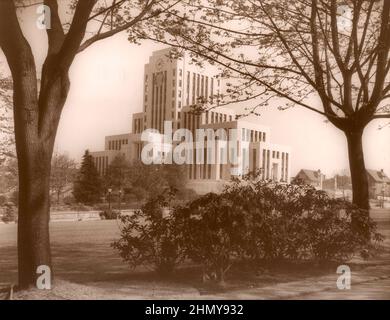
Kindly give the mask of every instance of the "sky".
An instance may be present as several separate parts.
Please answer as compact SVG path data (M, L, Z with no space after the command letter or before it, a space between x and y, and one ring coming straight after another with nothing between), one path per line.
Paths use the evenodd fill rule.
M123 33L95 44L77 56L70 70L71 88L62 114L54 151L67 153L78 161L86 149L97 151L104 149L104 136L109 135L131 132L131 114L142 111L143 81L143 69L153 51L165 47L147 40L138 46L127 42L126 34ZM271 106L261 112L261 116L250 119L270 127L272 143L290 145L292 149L292 174L294 175L302 168L320 170L328 176L341 172L348 167L347 145L343 133L330 124L325 122L322 116L300 107L280 111ZM379 125L385 121L376 120L367 127L364 134L364 146L366 167L372 169L384 169L390 176L390 127L378 130ZM23 30L32 47L38 66L42 64L47 47L46 32L35 27L36 16L34 11L30 10L21 17ZM0 68L6 73L8 72L4 56L0 51Z

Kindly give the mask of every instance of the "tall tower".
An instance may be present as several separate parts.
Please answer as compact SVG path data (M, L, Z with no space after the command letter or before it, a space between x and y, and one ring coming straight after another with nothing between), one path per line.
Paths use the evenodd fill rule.
M191 63L189 57L185 56L177 59L169 59L170 48L165 49L153 52L148 64L145 65L144 80L144 129L153 128L163 132L164 121L169 120L173 122L175 130L180 127L181 111L183 107L197 104L200 98L212 100L212 97L220 93L221 87L220 81L216 76L217 72L209 67L208 69L201 68Z

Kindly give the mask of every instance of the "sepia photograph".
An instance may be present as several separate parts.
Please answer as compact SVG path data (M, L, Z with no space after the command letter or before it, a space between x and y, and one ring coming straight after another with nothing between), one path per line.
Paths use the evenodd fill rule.
M185 318L189 316L246 316L250 309L245 300L390 300L390 0L0 0L0 300L123 300L144 301L139 310L143 318Z

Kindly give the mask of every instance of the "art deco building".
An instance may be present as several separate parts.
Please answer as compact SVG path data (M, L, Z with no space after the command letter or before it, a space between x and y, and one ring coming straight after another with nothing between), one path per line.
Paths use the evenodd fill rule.
M157 154L162 157L173 150L174 145L163 145L164 121L171 121L173 131L180 129L188 129L194 138L197 134L196 130L201 129L216 133L216 152L211 152L207 147L200 149L194 146L191 156L194 160L192 164L187 164L188 180L188 187L192 188L199 193L221 190L223 184L234 176L239 176L250 171L259 171L262 178L286 183L290 181L291 156L290 147L271 144L271 133L268 127L242 119L236 119L236 115L233 109L218 106L218 96L223 93L223 84L212 67L200 67L192 63L187 55L177 59L169 58L170 48L154 52L145 66L144 79L143 111L132 115L132 132L120 135L109 136L105 137L105 150L91 153L94 158L95 164L100 174L104 175L109 164L117 155L122 154L130 161L139 160L146 142L141 140L141 134L146 130L155 129L156 133L150 133L154 137L147 142L156 144ZM221 153L223 142L228 139L230 145L238 146L235 161L228 161L232 153L228 150L224 159ZM212 107L201 113L195 112L192 107L201 101L207 100ZM222 129L226 132L235 131L237 135L222 138L217 135ZM200 157L203 161L198 161Z

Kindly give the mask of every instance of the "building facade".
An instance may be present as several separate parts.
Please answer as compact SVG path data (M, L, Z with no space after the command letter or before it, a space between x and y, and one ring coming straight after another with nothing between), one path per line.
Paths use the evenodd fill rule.
M381 197L390 197L390 179L385 173L383 169L379 170L375 170L367 169L367 174L369 189L369 195L371 199L377 199Z
M271 144L271 133L268 127L242 119L237 119L234 110L219 105L219 99L223 92L223 83L213 68L202 68L192 63L187 55L173 60L169 56L170 48L153 52L144 69L144 77L143 112L133 114L132 123L132 132L123 135L107 136L105 140L105 150L91 153L100 174L104 175L108 166L116 156L122 154L130 161L140 160L147 143L149 147L152 157L159 157L160 161L173 153L174 148L180 144L189 144L186 157L194 160L186 163L188 176L188 187L200 193L222 190L223 185L234 176L239 176L252 171L258 171L261 178L286 183L290 182L291 152L290 147ZM185 131L185 137L179 141L168 143L164 142L168 134L171 138L179 131ZM206 102L209 107L202 111L194 111L193 106ZM193 140L197 139L202 131L206 133L201 139L204 143L199 147ZM170 124L172 132L166 132L166 123Z

